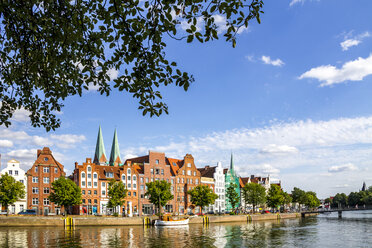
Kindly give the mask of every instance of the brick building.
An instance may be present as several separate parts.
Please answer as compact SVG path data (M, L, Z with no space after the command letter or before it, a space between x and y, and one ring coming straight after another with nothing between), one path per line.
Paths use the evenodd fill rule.
M52 151L47 147L45 147L41 150L37 150L37 158L32 167L26 172L27 178L27 201L28 209L34 209L38 210L38 213L46 215L50 213L60 214L62 210L59 206L55 206L54 203L50 202L48 198L51 190L51 183L53 182L62 176L65 176L64 166L57 161L52 154Z

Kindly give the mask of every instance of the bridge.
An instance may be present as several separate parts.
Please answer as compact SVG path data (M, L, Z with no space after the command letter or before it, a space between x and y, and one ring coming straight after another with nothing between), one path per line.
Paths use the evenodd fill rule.
M313 214L323 214L327 213L338 212L338 218L342 218L342 212L347 211L357 211L372 210L372 206L366 207L362 206L364 207L360 207L348 208L350 207L344 208L324 209L322 209L306 211L301 212L301 217L305 217L306 215Z

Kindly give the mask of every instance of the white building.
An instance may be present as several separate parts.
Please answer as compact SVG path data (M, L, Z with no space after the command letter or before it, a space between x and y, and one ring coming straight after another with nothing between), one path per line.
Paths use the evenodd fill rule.
M244 185L245 185L248 183L255 183L259 184L265 188L266 192L267 193L270 188L270 176L264 177L259 176L255 177L256 176L252 175L249 177L242 177L240 178L241 194L241 206L243 210L247 211L251 209L252 207L252 205L250 204L246 206L244 198L243 189Z
M215 202L214 205L209 206L208 211L212 211L215 213L221 213L225 212L225 174L224 176L222 165L220 161L216 164L218 165L213 167L207 166L206 167L197 169L201 172L202 179L204 178L202 177L209 178L213 178L214 184L215 193L219 196L218 197Z
M25 191L26 193L25 198L20 200L9 206L8 205L9 213L12 214L16 214L22 211L27 208L27 178L24 170L20 168L20 162L14 159L12 159L7 162L7 167L2 170L1 169L0 175L2 175L6 173L14 178L15 178L15 180L20 182L24 184L25 186ZM1 207L2 211L6 211L5 207Z

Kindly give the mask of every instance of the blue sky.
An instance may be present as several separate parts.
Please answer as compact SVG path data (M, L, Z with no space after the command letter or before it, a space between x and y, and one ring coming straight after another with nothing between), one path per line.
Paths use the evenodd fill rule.
M19 110L10 129L0 128L0 149L3 165L9 158L17 158L26 169L31 165L36 156L35 150L48 145L70 174L76 161L80 163L93 156L98 126L102 126L107 156L110 151L114 131L117 127L122 158L146 154L149 149L164 151L168 156L181 158L187 153L193 154L199 167L221 161L226 168L229 164L230 152L234 152L236 166L243 177L252 174L269 175L274 179L280 179L285 190L289 191L295 186L308 190L315 190L321 198L340 192L358 191L364 180L367 185L372 185L372 99L370 95L372 88L372 31L371 18L372 2L365 0L353 4L343 0L270 0L265 2L261 25L253 22L239 35L236 48L221 40L204 44L170 41L166 51L168 58L177 61L182 69L193 74L196 80L187 92L173 86L160 89L171 112L158 118L143 117L135 100L127 94L114 91L108 99L92 90L79 97L68 98L60 116L62 123L61 129L47 134L44 130L29 127L25 111Z

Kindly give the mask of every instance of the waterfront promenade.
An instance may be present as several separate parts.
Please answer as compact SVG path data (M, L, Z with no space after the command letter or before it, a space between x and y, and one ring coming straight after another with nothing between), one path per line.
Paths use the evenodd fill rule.
M144 217L114 217L72 216L75 226L137 226L144 225ZM17 226L21 227L34 226L65 226L65 217L50 216L46 217L38 216L2 216L0 219L0 226L4 227ZM298 218L302 215L298 213L282 213L280 214L263 214L241 215L221 215L223 216L206 215L209 219L209 223L223 223L246 222L268 220ZM203 217L197 216L191 216L189 224L203 224ZM149 216L150 220L155 220L158 216Z

